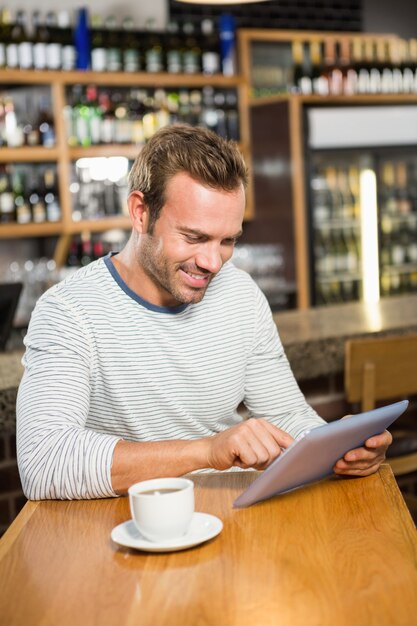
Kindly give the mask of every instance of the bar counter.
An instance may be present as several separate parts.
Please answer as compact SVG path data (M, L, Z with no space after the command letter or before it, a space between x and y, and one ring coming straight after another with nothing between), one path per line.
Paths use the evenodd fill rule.
M354 303L312 308L304 311L291 311L273 314L289 360L297 380L302 381L341 372L344 368L344 348L346 340L358 337L400 335L417 332L417 294L386 298L375 304Z
M274 318L287 354L297 380L302 381L337 373L343 371L345 341L350 338L363 336L405 334L417 331L417 295L405 296L386 298L375 304L353 303L314 308L303 311L292 311L275 313ZM22 351L16 350L8 353L0 354L0 430L14 428L14 414L17 389L23 372L21 363Z

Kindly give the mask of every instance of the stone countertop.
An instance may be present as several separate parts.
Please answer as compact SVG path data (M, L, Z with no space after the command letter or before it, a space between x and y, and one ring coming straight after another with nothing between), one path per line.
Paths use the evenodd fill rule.
M355 337L402 334L417 332L417 295L405 295L391 298L386 298L375 304L353 303L314 308L303 311L291 311L274 314L274 320L277 325L284 346L295 375L298 380L305 380L344 371L344 349L345 341Z
M361 303L344 304L299 311L280 312L273 315L289 360L297 380L301 381L344 371L344 344L347 339L361 336L403 334L417 331L417 295L382 299L378 304L368 305ZM15 419L14 415L17 389L23 372L21 361L23 349L0 354L0 431L10 427L14 429Z
M0 431L14 431L15 427L15 409L17 390L19 383L23 373L23 367L21 363L23 351L21 350L10 352L0 353Z

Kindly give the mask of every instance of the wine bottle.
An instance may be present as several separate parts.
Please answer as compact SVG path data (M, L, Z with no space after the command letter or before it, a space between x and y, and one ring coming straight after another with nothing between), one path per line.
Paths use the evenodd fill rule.
M57 17L58 28L57 31L57 36L58 40L61 45L61 66L63 70L70 71L74 69L76 64L76 52L73 40L73 35L70 15L69 11L63 10L59 10Z
M32 215L30 206L24 192L24 184L22 180L21 174L16 170L13 175L13 186L14 198L15 210L16 222L20 224L26 224L32 222Z
M324 75L324 70L322 62L321 44L317 41L312 41L310 44L310 49L311 71L313 93L324 96L329 94L328 83Z
M402 87L403 93L414 93L414 71L412 65L412 61L410 51L410 42L402 39L399 43L399 54L401 58Z
M127 72L137 72L142 69L140 51L138 45L138 40L135 35L133 18L127 15L122 22L122 28L124 32L123 40L124 40L122 52L123 62L123 70Z
M183 64L184 72L188 74L196 74L201 72L201 51L195 33L195 28L192 22L184 22L183 29L185 39L184 41Z
M91 19L92 28L91 31L91 67L93 71L101 72L107 70L107 54L104 42L104 34L101 16L97 15L93 15Z
M174 21L169 21L167 28L166 59L166 66L167 72L172 74L181 73L183 70L183 49L181 39L179 35L179 27L178 23Z
M236 29L234 16L230 14L221 14L219 21L219 26L220 48L222 72L225 76L232 76L236 74L236 38L235 31Z
M154 20L148 20L146 25L148 33L146 38L145 59L145 68L147 72L156 73L162 72L164 69L164 61L163 42L160 34L153 30L154 26Z
M18 55L19 67L22 69L29 69L33 67L33 43L28 35L27 28L27 19L24 11L18 11L16 15L16 26L15 24L16 32L15 39L18 43ZM13 37L13 30L12 35Z
M12 69L17 69L19 66L19 45L21 38L21 26L17 21L13 23L10 11L7 9L3 9L3 22L9 31L9 35L6 47L6 67Z
M9 38L10 33L10 29L8 24L4 22L4 9L0 11L0 69L6 68L6 48Z
M62 44L58 36L57 19L55 11L49 11L46 15L46 25L49 33L47 47L47 68L51 70L57 70L62 68Z
M293 72L292 85L292 91L296 93L303 93L303 87L302 80L304 76L304 59L303 42L295 39L292 43L292 68Z
M15 207L13 190L8 172L4 165L0 167L0 223L10 224L16 221Z
M408 192L407 165L405 161L401 161L397 163L396 172L397 199L398 205L398 214L407 216L410 215L412 208L412 202Z
M88 70L91 65L91 37L89 23L88 8L80 8L77 12L76 23L74 33L74 38L76 54L76 68L80 70Z
M216 31L213 19L207 18L201 21L201 39L202 43L201 64L203 73L210 75L220 73L220 45L218 35Z
M44 172L44 199L46 210L46 217L49 222L58 222L61 218L61 210L58 198L58 191L57 189L55 172L53 168L49 167Z
M33 63L35 69L42 70L47 67L47 46L49 39L48 31L45 24L42 19L40 11L34 11L32 15L32 26L34 34L33 53Z

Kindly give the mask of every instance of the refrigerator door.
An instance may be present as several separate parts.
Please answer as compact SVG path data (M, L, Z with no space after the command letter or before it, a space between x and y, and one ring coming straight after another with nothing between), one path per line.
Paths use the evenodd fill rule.
M378 283L381 296L417 292L417 106L413 105L389 106L313 107L307 109L307 188L309 192L310 257L312 270L311 283L312 303L318 305L363 299L367 273L366 255L372 238L376 247L373 258L377 267L370 280ZM376 183L375 201L363 192L364 171L370 172ZM365 233L365 225L376 202L377 213L372 226L372 233Z

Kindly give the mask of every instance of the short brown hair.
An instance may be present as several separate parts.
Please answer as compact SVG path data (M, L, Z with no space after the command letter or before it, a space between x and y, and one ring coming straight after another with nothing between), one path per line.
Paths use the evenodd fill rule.
M247 169L243 158L235 142L225 140L212 131L201 127L194 127L184 124L178 124L161 128L147 143L136 158L129 175L129 192L141 191L150 213L150 228L154 225L166 200L165 195L167 183L177 173L186 172L195 180L211 188L233 191L242 184L246 187L248 178Z

